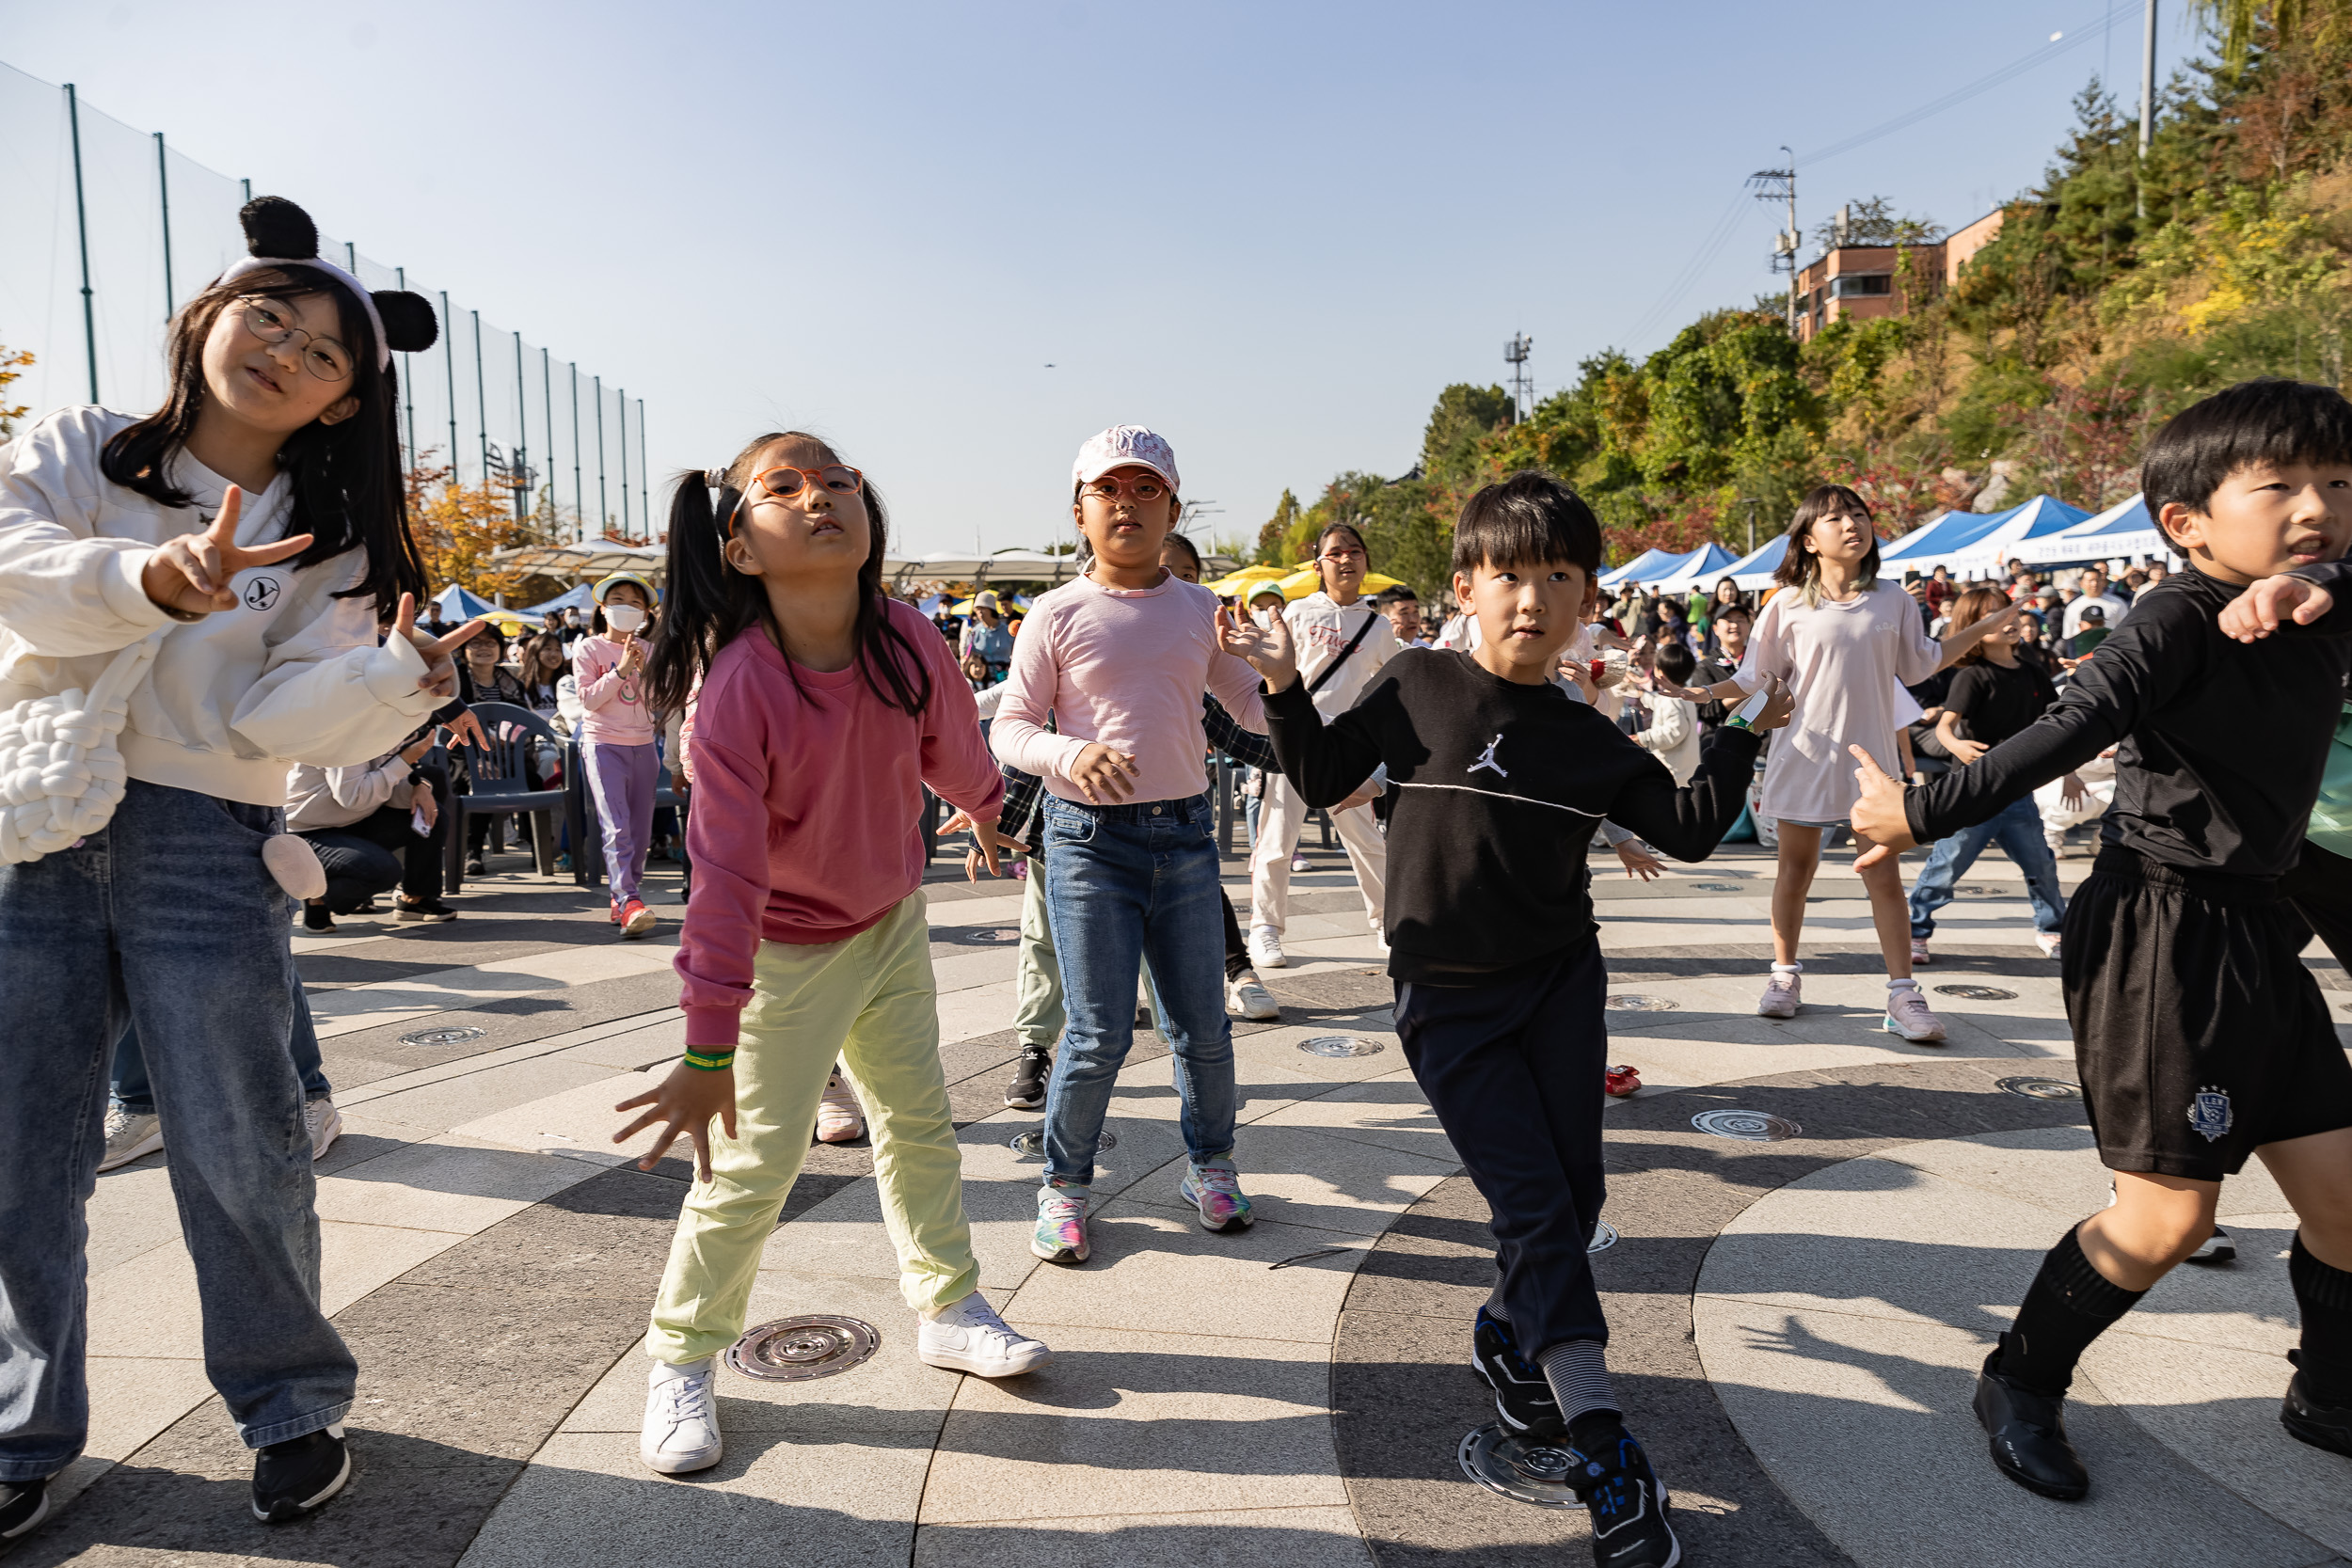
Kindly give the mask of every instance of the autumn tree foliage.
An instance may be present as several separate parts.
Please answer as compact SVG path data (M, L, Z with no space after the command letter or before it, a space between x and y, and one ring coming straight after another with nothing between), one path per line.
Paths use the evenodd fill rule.
M435 449L428 449L405 477L411 530L425 565L429 587L435 593L453 582L486 599L501 594L529 599L551 595L523 593L529 582L546 587L549 580L493 560L498 551L556 540L558 524L551 502L544 499L539 510L518 518L513 492L483 484L461 484L450 467L431 464Z

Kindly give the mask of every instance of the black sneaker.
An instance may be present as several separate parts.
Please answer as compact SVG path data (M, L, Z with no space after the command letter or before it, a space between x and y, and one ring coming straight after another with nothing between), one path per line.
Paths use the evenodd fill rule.
M26 1535L47 1516L48 1509L47 1491L49 1477L22 1481L0 1482L0 1541L12 1541Z
M464 869L466 875L471 877L481 877L485 875L485 863L481 857L476 856L468 859L465 863Z
M395 923L440 923L457 919L457 911L437 897L414 900L403 896L395 899Z
M1669 1496L1653 1472L1641 1444L1617 1424L1604 1440L1570 1449L1571 1468L1565 1481L1587 1508L1593 1529L1592 1552L1597 1568L1674 1568L1682 1560L1678 1541L1668 1523Z
M303 925L306 931L315 933L333 933L337 928L329 911L324 904L315 905L305 904L303 911Z
M1505 1428L1517 1433L1534 1433L1562 1442L1566 1438L1555 1397L1542 1372L1520 1357L1506 1324L1492 1317L1483 1305L1475 1317L1472 1368L1493 1391L1497 1413Z
M2089 1491L2089 1475L2063 1429L2063 1399L2028 1390L1997 1370L2008 1338L2005 1333L1987 1359L1979 1378L1972 1408L1989 1437L1991 1457L2001 1473L2026 1489L2058 1500L2080 1500Z
M1053 1067L1053 1053L1049 1047L1031 1046L1024 1048L1018 1060L1014 1076L1005 1091L1004 1104L1010 1109L1033 1110L1043 1106L1046 1095L1046 1083Z
M341 1424L261 1449L257 1453L252 1492L252 1513L256 1518L268 1523L285 1523L316 1510L342 1490L352 1474L351 1461Z
M2321 1406L2312 1400L2305 1373L2298 1370L2291 1380L2280 1412L2280 1423L2292 1436L2309 1445L2352 1457L2352 1408ZM2300 1352L2292 1349L2287 1355L2300 1369Z
M2208 1266L2233 1264L2236 1255L2233 1241L2224 1229L2217 1226L2212 1235L2185 1259L2186 1262Z

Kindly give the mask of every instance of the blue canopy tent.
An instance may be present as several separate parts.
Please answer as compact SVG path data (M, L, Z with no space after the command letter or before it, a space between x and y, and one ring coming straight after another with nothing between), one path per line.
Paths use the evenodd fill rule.
M2160 558L2178 553L2148 510L2143 494L2136 494L2125 500L2066 530L2030 541L2014 551L2020 558L2035 565L2087 563L2091 562L2141 556Z
M456 584L452 584L430 601L433 609L444 622L462 622L475 617L496 613L500 608Z
M1722 574L1722 569L1736 560L1735 553L1718 542L1710 543L1686 555L1659 576L1658 588L1663 593L1685 594L1695 588L1708 587Z
M516 613L527 617L539 617L550 613L560 614L568 610L577 609L585 613L593 608L594 602L589 584L582 583L546 602L519 610Z
M2023 559L2020 547L2028 542L2067 531L2086 520L2091 514L2044 494L2010 512L2003 523L1957 554L1943 561L1955 576L1996 576L2010 559Z
M1998 531L2022 507L1986 514L1947 512L1881 550L1881 573L1898 580L1906 570L1930 571L1938 562L1949 563Z
M1679 553L1652 548L1622 566L1602 572L1598 580L1602 586L1613 589L1625 583L1654 577L1663 568L1684 558Z

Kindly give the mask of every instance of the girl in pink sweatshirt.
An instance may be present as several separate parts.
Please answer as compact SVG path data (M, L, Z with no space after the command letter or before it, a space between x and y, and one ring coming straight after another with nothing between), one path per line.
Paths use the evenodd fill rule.
M656 917L639 897L660 772L655 722L643 690L654 594L649 581L635 573L615 572L594 586L594 634L581 641L575 655L576 686L585 713L579 734L584 772L601 823L602 844L612 896L611 918L627 938L638 937L656 925Z
M961 1190L961 1159L943 1072L922 879L923 785L966 812L993 871L1002 782L981 740L972 694L933 626L880 587L887 533L882 504L860 474L812 436L763 436L725 469L683 477L673 499L669 541L670 607L648 664L645 697L658 709L682 708L695 684L690 851L695 873L677 958L688 1049L660 1087L615 1108L651 1107L615 1137L667 1123L640 1167L649 1170L681 1132L691 1139L698 1162L646 1339L653 1364L640 1457L661 1474L705 1469L722 1457L712 1383L714 1357L741 1335L760 1256L799 1170L835 1056L845 1061L868 1111L883 1215L900 1261L903 1299L923 1317L915 1352L928 1364L990 1377L1025 1373L1050 1356L1045 1345L1008 1328L981 1295Z

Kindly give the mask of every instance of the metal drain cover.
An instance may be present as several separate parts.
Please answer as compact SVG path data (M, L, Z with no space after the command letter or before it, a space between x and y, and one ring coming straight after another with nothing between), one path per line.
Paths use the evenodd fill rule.
M1650 995L1627 993L1611 995L1606 999L1605 1007L1609 1010L1663 1011L1676 1009L1677 1004L1669 999Z
M1009 1141L1009 1147L1017 1153L1028 1157L1042 1158L1044 1154L1044 1142L1041 1130L1031 1130L1017 1134ZM1098 1135L1098 1151L1108 1151L1117 1148L1119 1141L1116 1133L1106 1129Z
M811 1314L778 1320L753 1327L723 1354L726 1365L746 1377L770 1381L806 1381L848 1371L867 1359L882 1343L878 1330L861 1320L831 1314Z
M1359 1057L1380 1053L1386 1048L1382 1043L1343 1035L1312 1037L1300 1041L1297 1048L1303 1053L1334 1058Z
M1935 987L1936 993L1961 999L1978 1001L2013 1000L2018 993L1996 987L1970 984L1947 984Z
M2013 1076L1998 1079L1996 1086L2004 1091L2024 1097L2043 1101L2081 1100L2081 1087L2074 1082L2036 1076Z
M2009 890L2000 887L1991 886L1972 885L1954 888L1954 892L1959 895L1992 897L2014 896Z
M1607 1221L1598 1221L1587 1247L1588 1255L1597 1253L1613 1247L1619 1241L1619 1233Z
M457 1044L484 1037L486 1033L485 1029L473 1026L451 1026L414 1032L401 1037L403 1043L420 1046L437 1046Z
M1691 884L1694 891L1713 893L1731 893L1742 891L1740 884L1716 881Z
M1741 1141L1764 1142L1782 1141L1799 1136L1803 1129L1796 1122L1776 1115L1743 1109L1724 1109L1700 1113L1691 1119L1695 1129L1713 1135Z
M1499 1423L1489 1423L1468 1433L1462 1440L1456 1454L1465 1476L1489 1490L1521 1502L1550 1509L1576 1509L1583 1506L1566 1481L1574 1459L1569 1450L1509 1433Z

